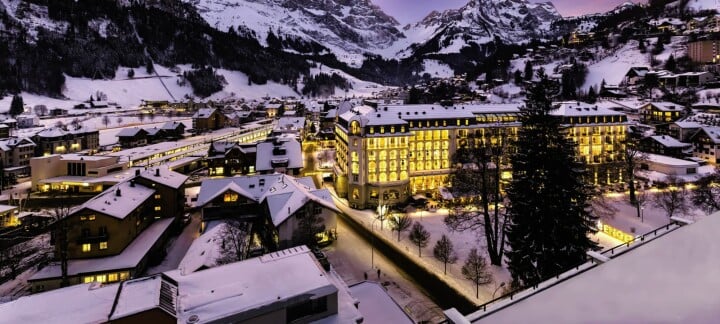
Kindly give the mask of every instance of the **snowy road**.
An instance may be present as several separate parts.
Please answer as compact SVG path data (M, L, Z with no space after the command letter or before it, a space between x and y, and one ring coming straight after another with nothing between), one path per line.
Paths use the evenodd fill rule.
M148 268L145 275L150 275L176 269L178 268L179 264L187 252L192 243L200 234L199 234L201 222L199 212L197 212L192 215L191 221L183 230L183 231L179 236L171 238L172 241L167 249L167 254L162 263L156 266Z

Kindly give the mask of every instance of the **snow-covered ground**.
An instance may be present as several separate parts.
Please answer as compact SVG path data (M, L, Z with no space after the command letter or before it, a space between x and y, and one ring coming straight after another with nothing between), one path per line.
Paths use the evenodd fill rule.
M430 59L426 59L423 61L424 71L420 75L426 73L430 74L434 78L449 78L454 76L454 72L452 68L446 64L443 63L437 60Z

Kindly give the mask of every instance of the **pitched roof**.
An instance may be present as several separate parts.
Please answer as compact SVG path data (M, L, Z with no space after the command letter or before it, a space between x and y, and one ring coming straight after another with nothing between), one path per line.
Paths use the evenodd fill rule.
M214 113L216 109L214 108L201 108L194 114L192 118L208 118Z
M122 220L154 194L155 190L138 184L132 184L129 180L115 185L89 200L75 209L74 211L77 212L84 209L88 209L114 217Z
M159 166L157 167L153 167L143 171L140 173L140 177L169 187L177 189L185 183L189 177L180 173L171 170L166 167Z
M116 136L119 137L134 137L143 132L147 134L148 133L144 129L135 127L136 128L125 128L118 132Z
M316 189L310 177L296 178L283 174L274 174L215 179L208 179L202 182L196 206L203 206L229 190L258 203L267 203L271 219L276 226L284 222L291 215L310 201L315 202L328 209L339 212L332 199L327 189Z

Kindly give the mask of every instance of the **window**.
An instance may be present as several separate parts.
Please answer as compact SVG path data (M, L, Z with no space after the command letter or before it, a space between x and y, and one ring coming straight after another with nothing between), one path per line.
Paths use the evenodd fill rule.
M161 199L161 195L159 194L155 194L154 197L156 199Z
M92 221L96 219L96 216L94 215L89 215L88 218L88 220Z
M86 244L82 244L82 252L90 252L91 250L91 244L87 243Z
M156 211L161 211L161 206L155 206L154 209Z
M287 323L290 323L299 319L311 316L315 314L319 314L323 313L327 311L327 296L323 296L323 297L312 300L307 301L299 304L288 307L286 317Z
M103 274L104 275L96 275L96 280L94 280L101 283L105 283L107 280L107 276Z
M106 242L100 242L99 244L99 248L100 250L104 250L108 248L108 243Z
M129 277L129 272L125 271L127 272L121 272L119 275L119 279L122 281L127 280Z
M82 221L86 221L87 220L87 216L80 216L80 220Z
M108 282L114 282L118 281L118 274L116 273L110 273L112 274L108 274Z
M87 277L83 277L83 283L89 283L94 282L94 276L85 276Z
M224 198L223 201L226 202L236 202L238 199L238 194L233 192L228 192L224 194Z

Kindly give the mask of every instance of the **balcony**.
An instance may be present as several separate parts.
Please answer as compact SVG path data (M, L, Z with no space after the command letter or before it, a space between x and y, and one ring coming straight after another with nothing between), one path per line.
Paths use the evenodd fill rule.
M106 233L93 236L82 236L76 240L77 245L78 244L89 244L103 242L107 242L109 239L109 234Z

